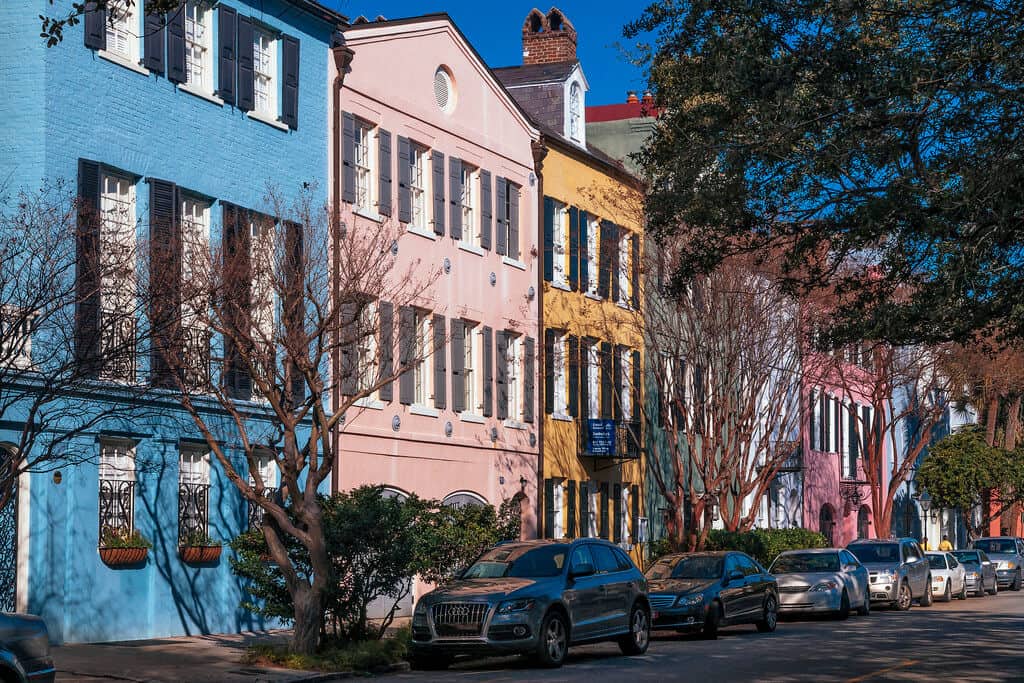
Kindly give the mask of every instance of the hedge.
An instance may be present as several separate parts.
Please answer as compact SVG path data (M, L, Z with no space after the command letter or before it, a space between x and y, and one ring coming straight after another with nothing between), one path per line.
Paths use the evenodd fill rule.
M782 551L813 548L823 548L828 546L827 540L821 533L801 528L790 529L757 529L746 532L733 532L721 530L711 530L704 548L708 550L736 550L748 554L767 568Z

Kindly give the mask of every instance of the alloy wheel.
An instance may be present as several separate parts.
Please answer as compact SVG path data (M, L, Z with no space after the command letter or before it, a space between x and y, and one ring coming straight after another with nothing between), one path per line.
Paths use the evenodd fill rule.
M547 650L549 658L554 662L560 662L564 656L566 645L566 635L564 626L561 619L552 619L549 623L545 637Z
M911 607L912 599L912 595L908 584L904 582L900 584L898 596L898 608L902 611L906 611Z
M649 627L646 612L642 609L637 609L634 611L633 624L633 633L634 643L637 649L642 651L646 649L649 639Z

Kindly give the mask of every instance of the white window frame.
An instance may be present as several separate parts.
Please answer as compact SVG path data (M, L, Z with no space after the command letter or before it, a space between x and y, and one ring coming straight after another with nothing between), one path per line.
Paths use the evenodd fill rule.
M633 411L632 400L632 349L625 347L618 348L621 377L620 413L624 422L632 420Z
M136 228L137 218L137 202L135 181L125 175L103 172L101 178L100 215L102 220L100 237L101 283L100 304L102 320L104 313L123 320L131 329L122 332L134 336L136 329L135 308L136 275L135 271L137 240ZM103 378L111 381L124 383L134 381L136 369L133 355L131 367L125 367L126 374L115 374L115 370L121 370L119 362L104 363ZM100 355L106 361L114 356L109 349L100 348ZM117 325L121 324L112 320L104 325Z
M0 344L3 348L0 352L0 361L9 367L24 370L32 367L32 330L34 314L26 309L13 305L7 304L0 307Z
M565 204L555 201L554 205L553 228L553 260L552 283L558 287L568 288L567 260L568 256L568 219L568 209Z
M564 492L565 486L564 482L554 483L553 490L553 499L552 503L554 524L553 534L553 538L558 539L563 538L565 534L564 524L565 508L565 496Z
M476 414L480 409L477 387L481 381L477 376L476 368L479 348L482 337L482 333L478 331L478 324L464 319L463 324L463 347L464 351L463 358L463 403L465 411Z
M278 115L277 91L280 78L278 71L278 40L269 30L253 26L253 104L255 112L269 118L276 119Z
M462 163L461 179L462 195L460 201L462 216L462 243L471 246L479 246L479 222L477 213L479 172L475 167Z
M508 400L508 419L518 422L522 420L523 414L522 385L523 381L522 372L522 338L518 335L507 333L505 338L506 346L505 352L506 360L506 388Z
M256 460L256 466L260 473L263 481L264 488L277 488L279 471L276 463L276 459L272 453L268 451L266 452L256 452L254 456ZM251 468L248 477L248 482L251 487L255 487L256 481Z
M433 397L431 357L432 329L431 312L421 309L414 309L414 331L415 335L414 350L416 361L413 371L414 375L414 397L413 404L425 408Z
M117 3L116 8L112 5L107 7L104 23L105 37L105 52L121 58L133 64L137 64L139 60L140 37L138 8L142 2L135 2L129 6L123 3Z
M590 343L587 347L587 366L588 400L589 404L586 408L590 419L598 419L600 416L600 375L599 352L598 343Z
M276 294L274 290L274 253L276 226L272 219L254 214L249 222L250 236L250 262L253 268L251 279L251 313L253 325L252 334L254 344L264 344L272 349L275 343L276 321ZM265 401L265 397L260 396L254 385L254 397ZM268 359L272 352L267 351Z
M203 0L189 0L184 7L185 37L186 85L208 94L213 94L213 28L212 23L213 13L212 6Z
M553 411L556 416L564 418L568 417L568 390L567 383L568 373L567 364L568 360L566 335L556 335L553 342L554 402Z
M356 341L357 367L356 374L357 390L362 391L368 389L378 381L378 345L377 333L379 326L377 325L378 315L377 303L371 300L363 306L360 312L360 319L357 328L359 337ZM373 399L378 395L374 392L368 398Z
M208 274L205 267L209 258L211 205L209 201L183 194L180 207L183 238L182 248L183 252L182 277L185 282L201 282ZM183 322L185 326L197 326L207 313L207 303L204 298L200 300L182 300ZM203 310L197 310L201 305Z
M622 512L620 522L620 531L621 545L628 548L631 544L629 531L630 517L630 485L624 482L622 485L620 495Z
M100 482L104 480L118 482L136 482L136 458L134 442L124 439L100 439L100 454L98 470L98 478ZM128 520L130 532L135 530L134 516L135 508L135 492L133 487L131 491L132 499L130 507L131 511L131 519ZM100 517L101 534L104 527L104 519ZM101 514L102 502L100 508L97 512ZM99 494L102 495L102 487Z
M600 222L596 217L588 218L589 222L587 236L588 278L585 289L586 293L595 297L598 295L599 282L599 238Z
M210 455L207 449L195 446L187 446L179 448L179 484L191 484L210 485Z
M631 272L631 233L623 231L619 238L617 247L619 251L618 278L619 282L618 293L619 297L618 302L621 306L629 307L631 303L632 285L630 276Z
M428 200L431 175L428 163L431 155L426 147L410 142L410 183L409 187L411 203L410 227L425 231L428 229L432 203Z
M588 522L587 537L594 538L598 537L600 526L599 528L600 521L598 517L600 508L599 504L600 490L588 491L588 500L589 509Z

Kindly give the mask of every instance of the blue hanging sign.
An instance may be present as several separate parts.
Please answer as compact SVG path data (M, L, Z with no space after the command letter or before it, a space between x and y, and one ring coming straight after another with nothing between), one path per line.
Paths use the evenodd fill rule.
M587 426L586 453L593 456L614 456L616 452L616 424L614 420L600 419L588 419Z

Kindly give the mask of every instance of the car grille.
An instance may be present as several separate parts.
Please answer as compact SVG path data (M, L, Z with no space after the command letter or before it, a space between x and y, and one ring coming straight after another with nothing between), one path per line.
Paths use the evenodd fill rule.
M648 598L651 608L655 610L671 608L675 602L677 596L673 595L649 595Z
M485 603L440 603L433 606L431 612L435 631L439 637L466 637L479 636L482 631L483 622L489 606Z
M805 585L792 585L788 586L779 586L779 593L800 593L808 591L810 587Z

